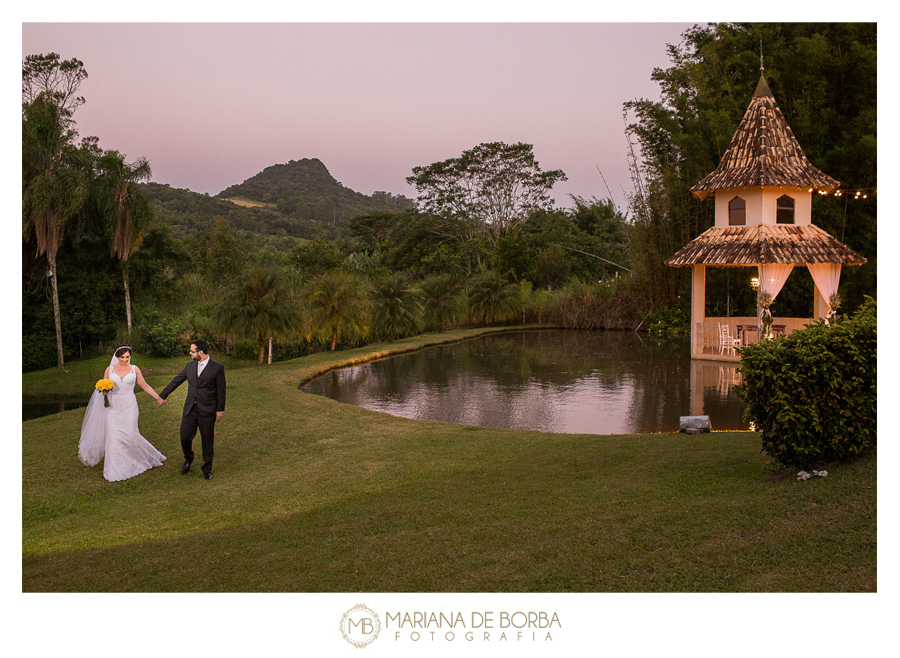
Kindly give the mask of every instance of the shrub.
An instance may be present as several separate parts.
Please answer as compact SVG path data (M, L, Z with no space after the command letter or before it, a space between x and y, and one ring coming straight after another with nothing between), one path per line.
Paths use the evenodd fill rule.
M855 457L875 448L877 439L876 414L876 309L874 300L869 297L853 317L828 326L821 320L804 330L744 348L741 368L744 382L740 388L742 399L747 405L745 416L762 433L763 451L786 466L808 469L827 462Z
M237 359L249 361L257 361L259 356L259 349L257 344L254 340L248 339L240 339L236 341L230 355ZM266 345L266 357L267 355L267 347Z
M273 362L285 361L308 355L314 351L313 347L306 340L288 339L275 339L273 346ZM240 360L257 362L259 353L258 346L254 340L246 339L241 339L236 341L229 355ZM268 363L269 345L267 340L264 351L264 363Z
M307 355L313 353L314 349L309 342L304 340L289 339L287 340L276 340L274 344L273 353L273 358L275 362L280 362L302 357Z
M149 353L153 356L166 358L185 355L187 351L182 339L185 328L180 321L164 318L158 320L151 325L147 331L147 341L149 345Z
M52 333L22 335L22 372L29 372L53 367L57 365L58 356L56 338Z
M654 311L651 322L648 329L651 334L666 336L684 336L689 335L690 322L687 314L684 310L677 308L673 308L663 305Z

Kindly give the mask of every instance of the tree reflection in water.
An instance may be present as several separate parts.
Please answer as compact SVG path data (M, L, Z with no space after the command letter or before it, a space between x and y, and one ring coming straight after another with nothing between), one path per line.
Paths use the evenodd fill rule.
M747 429L742 417L743 406L733 385L724 386L722 382L739 382L739 373L734 364L692 362L686 340L665 340L629 332L543 330L497 334L393 357L327 373L301 387L304 392L324 395L341 402L404 417L497 428L525 429L563 433L620 434L679 430L679 416L709 414L713 429Z

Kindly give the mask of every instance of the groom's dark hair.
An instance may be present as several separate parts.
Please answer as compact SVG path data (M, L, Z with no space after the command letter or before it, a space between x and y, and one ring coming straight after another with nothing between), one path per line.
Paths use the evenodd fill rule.
M206 354L209 354L209 347L207 342L203 339L197 339L192 341L198 351L202 351Z

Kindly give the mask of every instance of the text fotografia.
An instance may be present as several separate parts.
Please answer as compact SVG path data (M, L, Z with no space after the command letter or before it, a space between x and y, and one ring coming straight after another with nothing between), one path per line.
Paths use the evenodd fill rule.
M394 640L433 641L552 641L551 629L562 629L557 613L510 611L498 613L492 612L473 612L466 618L463 613L409 612L386 613L384 627L386 631L393 630Z

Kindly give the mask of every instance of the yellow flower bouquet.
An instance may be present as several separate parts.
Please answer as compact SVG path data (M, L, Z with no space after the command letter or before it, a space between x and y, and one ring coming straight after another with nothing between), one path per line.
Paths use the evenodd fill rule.
M109 401L106 393L114 388L114 382L108 379L102 379L97 381L94 388L104 395L104 407L110 407Z

